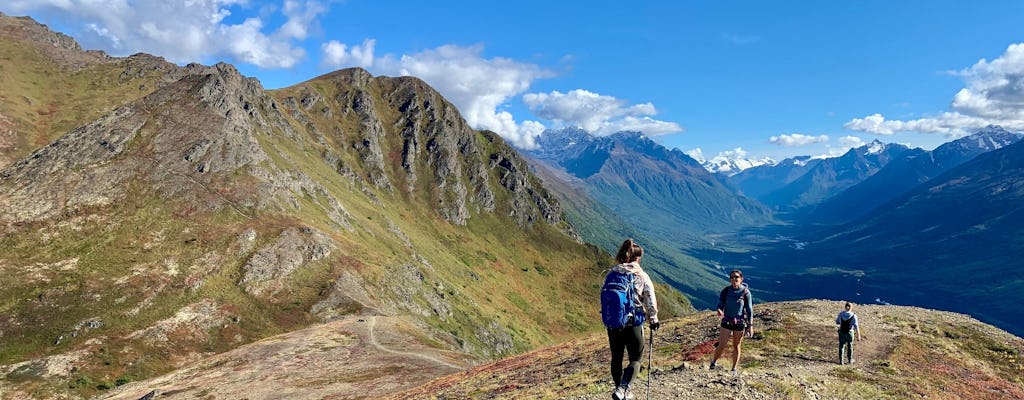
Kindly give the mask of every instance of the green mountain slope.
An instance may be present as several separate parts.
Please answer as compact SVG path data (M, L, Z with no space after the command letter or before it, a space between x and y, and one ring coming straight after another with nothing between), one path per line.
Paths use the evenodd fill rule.
M160 58L142 54L124 58L114 58L97 51L84 52L72 38L55 32L29 18L12 18L0 13L0 110L0 168L51 142L79 125L92 121L117 106L149 94L159 86L180 77L181 68Z
M35 398L78 398L102 393L117 385L162 374L260 339L352 316L387 316L401 319L419 343L486 361L601 329L595 300L601 275L611 261L607 253L579 242L559 206L516 153L495 134L471 130L452 105L417 78L376 78L359 69L335 72L277 92L265 92L258 81L243 77L229 64L210 67L191 65L181 69L178 78L87 122L0 171L0 316L0 383ZM100 91L70 97L101 96Z
M677 290L688 295L687 306L691 303L701 308L710 308L714 306L711 302L717 299L717 292L712 289L722 284L721 275L708 268L696 259L687 255L688 243L662 239L644 232L642 225L631 223L604 205L595 201L581 186L587 185L564 173L562 169L550 166L543 161L536 160L531 162L548 187L565 209L565 216L586 240L611 253L617 251L626 237L633 237L645 249L643 265L645 270L660 281L666 282Z

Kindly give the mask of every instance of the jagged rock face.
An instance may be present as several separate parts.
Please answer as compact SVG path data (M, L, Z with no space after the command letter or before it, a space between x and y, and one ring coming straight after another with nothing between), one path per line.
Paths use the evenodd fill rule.
M351 179L359 175L373 186L386 191L400 190L409 195L425 192L442 218L463 226L474 213L490 213L502 208L522 226L540 221L559 226L573 236L571 226L563 220L561 209L532 176L517 153L493 133L479 133L470 128L455 108L438 93L419 79L410 77L394 78L374 77L361 68L336 72L275 94L286 107L290 116L304 126L311 136L336 145L324 157L341 174ZM503 207L497 204L496 185L510 192L510 202ZM349 149L355 152L354 162L347 162L342 154ZM325 82L338 93L332 96L324 87Z
M342 71L325 77L338 93L329 97L310 84L301 89L299 97L282 96L287 115L255 79L242 77L232 66L223 63L210 68L193 64L167 74L181 77L137 101L128 103L81 127L0 172L0 224L7 225L40 220L84 208L110 205L123 197L131 186L124 183L144 179L163 197L198 201L208 210L231 209L250 217L254 209L296 208L303 193L315 193L326 199L317 204L341 227L351 228L344 207L319 183L290 163L271 162L260 135L280 135L306 147L305 136L326 144L324 160L335 163L336 171L349 178L361 177L370 186L392 193L398 184L408 196L424 192L442 218L463 226L473 213L497 211L495 185L511 192L510 203L501 207L522 226L541 221L559 226L572 236L572 228L562 219L561 210L524 166L517 153L495 135L481 135L470 128L451 104L417 78L375 78L362 69ZM243 170L249 178L228 178Z

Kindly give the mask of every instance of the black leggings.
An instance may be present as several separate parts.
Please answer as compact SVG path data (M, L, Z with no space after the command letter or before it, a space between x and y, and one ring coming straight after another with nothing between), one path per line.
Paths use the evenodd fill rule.
M631 326L616 330L608 329L608 334L611 353L611 372L613 380L616 386L623 385L629 385L634 374L640 367L643 349L644 349L643 336L643 325L639 326ZM623 355L625 349L628 353L629 364L624 371L622 367Z

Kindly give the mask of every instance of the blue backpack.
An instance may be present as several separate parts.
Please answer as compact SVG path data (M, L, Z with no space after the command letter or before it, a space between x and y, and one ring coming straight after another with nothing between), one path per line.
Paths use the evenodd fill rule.
M642 307L637 307L634 301L636 297L634 284L635 274L629 273L622 273L612 270L607 276L601 294L602 319L605 326L610 329L620 329L627 326L639 326L644 323L645 317Z

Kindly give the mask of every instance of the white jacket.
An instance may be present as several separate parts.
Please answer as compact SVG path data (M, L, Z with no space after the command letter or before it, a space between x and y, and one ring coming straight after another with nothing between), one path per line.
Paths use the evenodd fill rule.
M634 287L635 302L643 305L649 323L658 323L658 310L656 297L653 284L649 276L640 266L638 262L631 262L619 264L613 267L611 271L616 271L620 273L630 273L635 274Z

